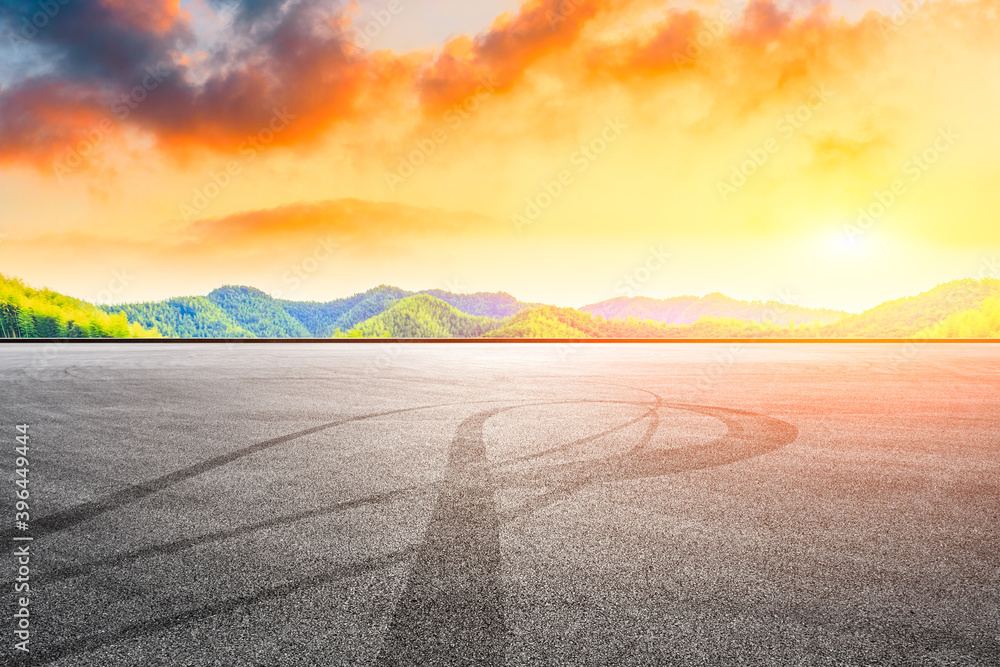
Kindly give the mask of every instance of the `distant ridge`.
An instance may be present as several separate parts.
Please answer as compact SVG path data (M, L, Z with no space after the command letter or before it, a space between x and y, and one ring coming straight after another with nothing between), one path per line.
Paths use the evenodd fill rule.
M887 302L859 314L851 316L821 329L823 337L846 338L912 337L956 314L980 310L990 298L1000 297L1000 280L987 278L980 280L970 279L958 280L942 284L924 293ZM989 337L998 335L995 330Z
M622 296L576 309L520 301L506 292L459 294L437 289L415 293L385 284L348 297L324 302L279 300L254 287L226 285L204 296L179 297L156 302L96 306L52 291L32 289L16 279L0 277L0 337L83 337L254 338L282 339L351 337L380 338L661 338L665 339L762 338L813 338L820 339L942 337L1000 337L1000 279L956 279L918 295L890 301L855 316L836 310L808 308L771 301L739 301L717 293L661 299Z
M703 297L685 296L662 299L643 297L620 297L585 306L580 310L609 319L633 317L643 320L647 319L666 324L690 325L705 317L729 318L763 323L769 321L780 326L787 326L793 322L801 324L829 324L849 316L848 312L825 309L815 309L786 304L775 301L739 301L718 293L713 293Z
M396 301L384 312L361 323L343 336L373 338L385 337L392 338L479 338L502 325L503 319L477 316L461 312L443 300L429 294L416 294Z

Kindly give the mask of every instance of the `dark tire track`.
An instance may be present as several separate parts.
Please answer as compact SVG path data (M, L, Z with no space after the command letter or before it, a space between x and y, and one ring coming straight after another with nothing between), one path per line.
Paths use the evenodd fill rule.
M661 476L727 465L763 455L786 446L798 437L797 429L786 422L756 413L726 408L679 404L663 404L662 407L694 412L717 418L727 426L727 433L720 438L703 445L667 450L645 449L653 434L650 430L637 447L627 454L602 459L565 463L542 468L534 472L530 479L550 484L574 484L581 478L604 482L616 482Z
M648 429L629 453L599 459L556 464L535 470L526 478L516 473L508 473L497 482L502 486L539 483L556 488L530 500L523 508L503 515L503 523L527 516L567 498L580 489L593 483L611 483L662 476L723 466L763 455L786 446L798 437L797 429L786 422L757 413L718 407L663 403L659 396L651 394L657 398L656 411ZM727 426L727 434L705 445L666 450L646 449L660 426L659 408L669 408L699 413L719 419Z
M499 665L504 663L507 633L500 572L502 562L499 534L499 519L483 436L484 423L495 415L514 408L508 407L477 413L461 424L450 447L445 482L422 545L418 550L407 586L398 604L377 664L382 666L405 665Z
M469 402L437 404L366 414L320 425L268 440L182 468L144 483L130 486L102 497L35 520L32 525L35 539L65 530L109 512L130 505L184 481L261 452L313 434L351 423L404 413L447 407L455 407L487 403L495 403L501 401L475 401ZM8 540L19 533L13 529L0 531L0 540ZM623 401L582 401L595 402L630 403ZM552 403L539 403L536 405L549 405ZM554 404L566 404L565 400Z
M404 592L398 604L378 664L382 666L439 664L452 665L504 665L508 640L500 574L502 559L499 530L501 522L494 496L496 484L487 459L483 433L486 422L498 414L528 406L517 405L477 413L461 424L451 445L443 489ZM758 456L791 443L797 436L797 429L786 422L749 412L722 408L663 403L658 395L649 427L635 447L626 454L593 461L555 465L541 470L533 479L561 487L529 502L523 511L504 517L505 522L548 506L593 483L623 481L720 466ZM693 411L720 419L727 427L727 434L706 445L672 450L645 450L660 426L660 407ZM558 401L543 405L577 404L590 401ZM515 473L508 473L504 482L516 482Z
M354 422L434 408L460 406L468 403L448 403L387 411L362 415L320 425L268 440L182 468L144 483L130 486L105 496L35 520L32 525L33 537L38 538L67 529L111 511L127 506L184 481L258 453L287 443L300 438ZM0 539L7 540L17 534L17 530L9 529L0 533Z
M560 501L589 484L657 476L726 464L762 454L794 441L797 431L787 423L747 411L663 403L658 395L656 403L615 400L556 401L510 405L477 413L461 423L449 449L448 466L442 481L425 487L398 490L236 528L123 553L103 563L64 568L51 575L56 580L78 576L101 564L111 566L139 560L161 553L175 553L208 541L220 540L376 502L385 502L406 492L439 488L439 497L422 546L357 564L339 566L328 574L286 583L265 591L91 635L53 647L36 655L42 662L155 633L232 610L375 569L412 557L413 563L406 590L396 607L379 661L380 665L427 664L503 664L508 640L501 577L500 525ZM495 477L486 455L483 431L486 422L496 415L522 407L585 404L589 403L633 405L650 408L645 414L604 432L521 458L528 461L606 436L649 417L651 423L637 445L626 454L601 459L552 465L540 469L529 479L560 487L530 502L521 513L500 517L494 497L498 485L520 485L524 481L515 471ZM45 526L42 534L50 534L127 505L187 479L298 438L349 423L421 410L496 401L480 401L423 406L368 414L333 422L259 443L205 461L36 522ZM727 424L727 434L710 444L677 450L643 450L657 432L661 407L689 410L718 418Z
M407 488L360 498L297 513L285 515L227 530L216 531L135 550L120 552L109 558L89 562L56 570L38 575L37 580L45 583L70 579L87 574L97 569L113 568L160 555L173 554L205 544L247 535L263 530L283 527L307 520L371 505L387 503L417 489Z
M321 575L288 582L248 595L229 598L216 603L165 616L158 617L76 638L41 650L33 650L31 654L31 664L47 664L68 656L87 652L109 645L122 643L132 639L157 634L190 623L235 611L265 601L283 598L301 591L374 572L404 561L411 552L407 549L383 556L338 566L330 571Z

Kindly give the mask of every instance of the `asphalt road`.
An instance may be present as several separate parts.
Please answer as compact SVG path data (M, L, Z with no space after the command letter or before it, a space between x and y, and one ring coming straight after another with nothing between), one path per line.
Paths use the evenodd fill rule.
M31 665L999 665L1000 642L1000 345L887 344L379 345L0 345L0 479L4 479L2 650L13 665L23 656L15 649L15 537L31 536ZM14 529L15 424L30 424L30 529Z

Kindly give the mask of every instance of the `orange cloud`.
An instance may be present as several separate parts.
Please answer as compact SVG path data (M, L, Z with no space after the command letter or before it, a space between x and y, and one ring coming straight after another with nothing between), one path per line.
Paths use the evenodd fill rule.
M356 267L360 263L398 261L417 247L434 252L454 252L453 241L504 232L486 217L473 213L351 199L290 204L273 209L248 211L220 218L202 220L183 225L154 239L113 237L85 231L16 236L4 239L0 246L0 260L8 272L40 282L71 285L83 275L99 289L102 277L123 268L139 276L160 275L163 285L173 285L179 275L213 273L218 284L204 286L209 289L230 279L225 276L248 275L244 280L266 280L279 276L292 264L319 247L328 255L334 252L338 259L332 266L349 261ZM88 292L79 288L74 292L86 296ZM49 267L44 272L37 269L44 264Z
M828 4L805 10L779 8L772 0L752 0L734 25L725 25L714 10L673 10L652 27L635 17L654 8L669 8L671 4L646 0L527 0L517 12L503 15L481 34L452 39L437 53L366 53L351 42L350 10L320 10L311 2L274 3L283 13L233 39L227 56L218 55L200 70L188 62L175 68L122 123L149 136L162 153L187 158L201 149L232 154L249 138L269 129L277 112L295 118L268 142L276 146L310 146L341 126L357 135L345 137L359 153L376 145L390 159L430 122L483 87L517 100L517 113L498 122L525 140L550 135L554 120L544 110L556 107L565 111L558 123L569 126L596 100L624 89L640 106L648 95L664 96L676 91L686 105L675 110L697 133L752 121L760 111L797 100L816 82L849 82L859 72L878 67L886 52L885 17L873 12L857 23L832 19ZM0 92L0 144L5 162L45 163L99 119L101 103L108 108L137 84L130 69L127 78L116 82L59 79L33 80ZM102 0L104 9L142 35L165 34L186 23L177 0L142 3ZM940 2L922 7L911 23L925 23L923 16L936 16L983 31L994 0L963 3ZM524 74L533 69L556 83L553 94L539 92L537 80ZM154 54L175 53L177 44L156 37ZM373 129L376 118L390 128L389 139Z
M610 47L602 47L595 50L588 59L591 70L613 72L618 78L628 78L676 70L694 63L703 48L696 39L703 29L704 21L702 15L696 10L670 12L669 17L657 26L651 39L636 37L624 40ZM708 33L708 42L716 37L716 33Z
M501 91L509 90L529 66L550 53L571 48L583 29L608 2L604 0L527 0L517 14L502 15L488 31L473 38L463 36L449 42L436 59L422 74L418 84L422 101L431 111L440 111L450 107L473 94L482 84Z
M171 31L180 22L187 19L188 15L180 10L180 0L160 0L137 2L133 0L100 0L100 4L106 9L111 12L120 23L140 31L161 34Z
M26 163L41 171L51 171L54 162L72 146L89 141L94 144L89 134L99 130L101 124L109 122L107 111L97 96L89 89L54 80L40 80L2 91L0 95L0 163L11 164Z
M339 245L353 246L363 251L376 253L398 248L409 239L438 238L443 241L459 236L489 234L495 227L491 220L480 215L353 199L342 199L312 203L299 203L268 210L245 212L222 218L196 221L179 232L180 246L184 251L192 246L212 248L254 248L268 253L273 252L276 244L289 244L329 237Z
M744 11L742 28L738 31L737 36L756 44L765 43L776 38L788 28L792 22L791 14L778 8L772 0L750 0L747 4ZM827 11L824 7L821 11Z

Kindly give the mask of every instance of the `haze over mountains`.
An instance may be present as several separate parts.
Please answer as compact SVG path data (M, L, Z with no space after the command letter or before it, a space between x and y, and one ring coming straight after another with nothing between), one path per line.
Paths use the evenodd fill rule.
M662 299L643 297L621 297L582 307L580 310L609 319L633 317L652 320L663 323L683 325L692 324L705 317L726 317L763 323L769 320L781 326L786 326L793 322L828 324L844 318L849 313L834 310L809 308L773 301L761 302L757 301L751 302L739 301L718 293L713 293L703 297L685 296Z
M192 311L192 298L173 299L162 302L106 306L108 312L125 312L129 320L148 328L156 328L167 337L199 337L225 331L231 337L299 338L364 337L441 338L462 337L656 337L677 335L677 325L690 325L704 318L726 318L782 328L793 322L823 324L840 320L848 313L789 306L775 302L741 302L718 294L662 300L622 297L576 310L520 301L506 293L457 294L437 289L416 293L384 285L350 297L321 303L279 300L251 287L225 286L197 299L197 312Z
M257 288L225 285L204 296L181 297L155 302L97 306L50 291L33 289L14 279L0 278L0 337L133 337L202 338L540 338L887 338L926 337L1000 337L1000 279L962 280L945 283L925 293L892 301L856 315L828 309L814 309L772 301L739 301L717 293L702 297L686 296L669 298L619 297L575 309L519 301L508 293L457 294L437 289L416 293L385 285L352 296L321 303L276 299Z

